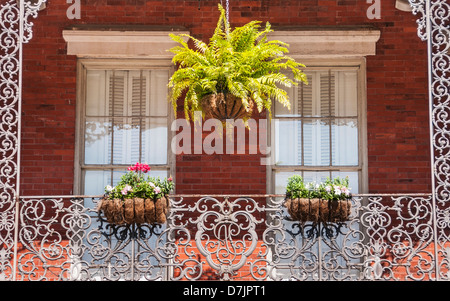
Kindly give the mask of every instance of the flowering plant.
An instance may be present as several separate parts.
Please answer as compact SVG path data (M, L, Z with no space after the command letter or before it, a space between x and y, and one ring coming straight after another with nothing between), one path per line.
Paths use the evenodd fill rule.
M289 178L286 189L286 197L294 199L297 198L318 198L326 200L343 200L350 199L351 195L349 185L349 181L348 176L344 179L338 177L331 180L329 177L324 183L304 183L303 178L298 175L294 175Z
M150 168L147 164L137 163L133 166L128 167L126 174L122 176L118 184L114 187L109 185L105 187L105 199L130 199L134 198L153 199L157 199L169 193L174 187L173 179L171 177L163 179L143 175L150 171Z

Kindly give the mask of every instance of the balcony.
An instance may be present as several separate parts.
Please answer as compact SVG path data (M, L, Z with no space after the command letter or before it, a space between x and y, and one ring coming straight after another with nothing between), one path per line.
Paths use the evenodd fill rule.
M286 211L283 195L217 195L211 196L189 195L172 195L170 212L167 223L163 225L135 224L127 226L115 226L107 223L95 209L100 196L72 196L22 197L8 208L0 208L3 221L0 225L0 279L13 281L46 280L247 280L269 281L336 280L440 280L450 278L449 208L434 207L431 194L402 195L398 194L368 195L353 195L350 220L343 223L319 224L292 222Z

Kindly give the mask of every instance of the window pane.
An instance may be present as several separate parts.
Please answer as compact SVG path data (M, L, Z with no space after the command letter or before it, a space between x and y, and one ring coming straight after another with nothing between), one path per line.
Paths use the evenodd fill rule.
M335 119L332 124L332 160L333 165L340 166L353 166L358 165L358 134L357 119Z
M87 195L101 195L104 193L104 189L107 185L111 185L111 171L103 170L89 170L85 172L85 182L84 193Z
M305 119L303 129L304 157L304 166L325 166L330 165L330 128L328 120L324 119L319 119L309 120Z
M84 160L86 164L106 164L110 163L110 159L109 152L112 134L111 129L111 122L109 118L86 118L85 127L85 147Z
M98 70L90 70L87 72L86 83L86 116L108 116L109 114L107 110L107 105L106 82L106 72Z
M276 161L275 159L277 165L300 165L302 152L301 147L301 120L274 120L275 125L276 149Z
M328 178L330 177L330 172L328 171L323 171L319 172L313 171L305 171L303 174L303 178L305 183L318 183L323 182Z
M156 177L165 178L169 177L168 171L166 170L157 170L151 169L149 173L147 174L151 177Z
M146 162L149 164L166 164L167 162L168 134L167 136L167 118L146 118L142 133L142 157L141 161Z
M167 118L115 118L113 132L114 140L112 154L113 152L113 164L130 164L141 161L150 164L167 164Z
M333 172L332 173L332 178L341 177L339 178L344 178L348 177L349 179L349 187L352 194L357 194L359 191L359 176L358 172L354 171L356 172L344 171L346 172L340 171L335 171Z
M138 162L140 158L140 138L139 140L141 126L138 118L114 118L113 136L112 163L115 164L124 164L122 165L131 164L134 162Z
M359 173L356 171L306 171L303 172L299 171L280 171L274 173L275 185L275 194L284 194L286 191L286 187L288 178L294 175L301 175L305 183L315 182L318 183L323 182L329 177L333 179L337 177L344 178L349 177L349 188L351 189L351 193L354 194L358 193L359 181Z
M357 98L358 94L357 89L357 71L341 71L336 73L337 80L336 89L336 100L334 106L335 116L346 117L353 117L357 116Z
M299 101L299 90L301 90L302 89L297 86L293 86L289 88L284 88L287 93L289 98L290 106L290 110L282 104L281 104L277 101L274 102L275 110L275 117L293 117L300 116L301 114L301 107Z
M274 175L275 183L275 194L284 194L286 191L286 187L288 179L291 176L299 173L291 172L275 172L275 177Z
M168 89L167 85L169 81L169 74L167 70L151 70L151 86L149 86L151 98L150 99L150 107L149 116L168 116L168 104L167 100L168 94Z

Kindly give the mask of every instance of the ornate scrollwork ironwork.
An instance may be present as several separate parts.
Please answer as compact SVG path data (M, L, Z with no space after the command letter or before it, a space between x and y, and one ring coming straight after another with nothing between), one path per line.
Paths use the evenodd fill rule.
M449 198L450 194L449 163L450 140L449 131L449 25L450 5L444 0L409 0L414 13L418 15L418 36L429 44L432 136L434 193L435 205L429 196L354 196L351 219L342 225L330 225L320 228L310 225L302 225L288 220L279 200L271 196L264 196L261 202L249 197L226 198L204 197L191 203L171 198L172 209L166 226L113 227L103 224L97 218L95 210L84 206L85 197L45 197L17 199L17 183L19 164L21 47L33 38L31 17L36 17L39 9L46 0L25 1L21 9L15 0L10 0L0 6L0 144L0 280L161 280L199 280L209 270L221 279L294 280L315 279L320 280L400 280L449 279L450 275L450 223Z
M35 3L21 1L24 5L22 10L15 0L11 0L0 5L0 121L0 246L4 246L0 252L0 279L7 280L6 272L12 268L7 259L13 256L14 219L16 207L16 197L18 193L19 154L20 134L20 118L21 72L21 49L23 44L28 42L32 37L32 24L29 17L36 17L39 6L46 2L46 0L39 0Z
M448 269L448 259L436 258L435 254L448 254L448 246L435 253L435 248L439 246L434 239L433 208L430 195L404 196L354 196L352 200L352 212L348 222L337 224L303 224L289 220L285 209L275 197L263 195L257 198L245 197L210 196L193 199L189 196L171 197L171 208L166 225L110 225L100 218L95 209L85 207L84 203L96 203L85 197L69 198L21 199L20 213L19 250L16 264L18 279L25 280L195 280L207 279L236 280L246 279L265 280L435 280L439 275L434 272L438 264L441 269ZM449 210L441 212L439 228L449 228ZM11 259L0 256L0 260L7 261L11 267Z
M441 272L437 273L441 279L450 279L450 273L441 271L443 267L448 267L448 254L446 245L450 243L447 234L449 228L440 228L439 225L445 224L445 218L450 197L450 128L449 118L450 110L450 6L447 0L409 0L415 14L419 16L418 22L418 35L422 40L427 42L429 66L428 65L429 77L428 81L430 100L430 134L432 170L433 195L436 217L435 223L436 227L434 232L436 243L440 245L439 251L442 264L437 263Z

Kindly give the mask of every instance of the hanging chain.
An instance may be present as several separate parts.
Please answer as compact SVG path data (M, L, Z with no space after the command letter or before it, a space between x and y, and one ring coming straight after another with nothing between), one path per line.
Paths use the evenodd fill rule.
M230 23L229 16L229 0L226 0L226 17L229 23Z
M228 21L229 23L229 0L226 0L226 8L225 6L226 14L226 18ZM220 0L222 6L223 6L223 2L224 1Z

